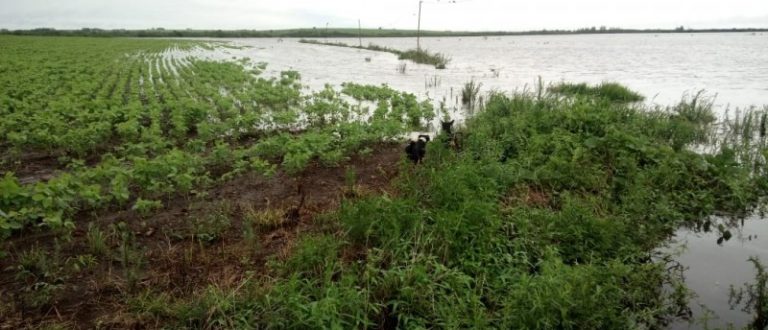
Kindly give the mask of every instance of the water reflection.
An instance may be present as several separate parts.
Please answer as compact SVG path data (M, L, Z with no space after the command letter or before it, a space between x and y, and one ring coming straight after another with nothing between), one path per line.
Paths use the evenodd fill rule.
M748 282L754 282L754 265L746 260L751 256L756 256L765 261L768 260L768 240L762 239L768 231L768 220L757 216L735 221L721 218L714 218L704 222L699 228L685 228L678 231L671 248L685 246L684 252L675 259L686 268L684 274L686 286L696 295L689 303L693 324L680 319L671 324L670 329L700 329L705 321L710 328L732 325L739 328L749 325L753 316L741 310L739 306L730 307L729 296L731 286L738 288ZM726 223L736 226L730 228Z

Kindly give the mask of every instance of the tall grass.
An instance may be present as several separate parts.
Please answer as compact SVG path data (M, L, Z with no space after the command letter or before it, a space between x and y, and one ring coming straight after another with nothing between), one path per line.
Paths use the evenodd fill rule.
M427 50L421 49L414 49L403 51L383 46L372 44L367 45L369 46L358 46L337 42L323 42L315 40L302 39L298 42L302 43L331 46L352 48L391 53L397 55L400 60L409 60L416 63L433 65L436 69L445 69L450 60L450 58L443 54L439 53L433 53Z
M433 53L427 50L421 49L412 49L399 53L399 59L404 60L410 60L416 63L433 65L436 69L445 69L450 59L443 54L439 53Z
M645 98L643 96L617 83L609 82L605 82L595 86L590 86L585 83L573 84L575 83L561 83L550 87L548 91L555 93L572 96L580 95L585 96L597 96L615 102L636 102L641 101Z
M473 80L471 80L465 84L461 92L461 99L462 105L464 105L473 110L476 103L477 103L478 97L482 83L477 83Z

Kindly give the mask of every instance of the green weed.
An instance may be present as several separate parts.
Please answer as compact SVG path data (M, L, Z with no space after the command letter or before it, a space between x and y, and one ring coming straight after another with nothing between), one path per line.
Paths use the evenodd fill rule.
M576 96L574 95L588 96L592 96L606 99L615 102L636 102L641 101L645 98L643 96L617 83L609 82L605 82L595 86L590 86L585 83L576 84L570 83L563 83L547 88L551 92L565 95Z
M88 224L86 236L89 252L95 255L100 256L107 256L109 252L108 239L107 235L102 231L98 228L99 227L92 222Z

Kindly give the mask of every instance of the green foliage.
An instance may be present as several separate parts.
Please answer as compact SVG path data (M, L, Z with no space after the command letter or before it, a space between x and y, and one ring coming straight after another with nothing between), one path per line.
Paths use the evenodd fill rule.
M572 96L586 96L602 98L614 102L635 102L642 101L644 97L617 83L611 82L605 82L595 86L590 86L585 83L576 84L572 83L561 83L548 88L549 92Z
M400 60L409 60L415 63L432 65L437 69L445 69L450 60L449 56L439 53L433 53L425 49L412 49L403 51L387 47L370 44L367 46L359 46L351 45L339 42L325 42L308 39L299 39L300 43L342 47L362 49L374 51L385 52L391 53L397 55Z
M461 92L461 100L462 104L467 106L471 109L473 109L477 103L479 93L482 83L476 83L473 79L465 84Z
M50 249L46 249L36 246L20 253L15 257L18 264L14 267L9 267L5 270L14 270L16 279L21 283L17 304L26 309L36 310L53 306L58 302L66 291L65 283L79 272L93 268L98 263L92 255L67 256L61 252L61 244L59 240L55 239Z
M411 128L420 127L435 116L429 102L419 102L413 94L397 92L389 88L346 84L340 93L330 86L310 95L303 95L299 72L285 71L276 78L259 78L247 69L248 61L211 61L192 58L181 60L164 56L166 49L186 50L192 47L209 47L203 42L155 40L122 42L111 40L0 37L0 42L9 45L0 51L0 67L15 67L14 71L0 76L0 112L3 117L0 128L14 153L10 161L21 156L21 150L48 153L63 152L68 171L52 179L24 185L9 171L0 180L0 239L34 224L65 231L73 229L72 216L81 211L129 205L145 216L158 207L161 199L179 195L197 195L212 183L229 180L249 172L272 176L280 165L291 174L299 173L314 161L329 166L339 164L366 144L394 138ZM383 100L373 117L364 109L348 104L342 93L361 100ZM80 158L101 160L87 166Z
M143 216L147 216L154 210L162 208L163 206L162 202L157 200L144 200L140 198L136 200L136 201L132 208L132 209L136 211Z
M190 219L192 236L197 241L208 243L212 243L221 239L223 235L231 226L231 221L229 216L225 210L214 210L199 218Z
M598 329L656 328L679 309L680 290L672 294L662 291L664 283L675 282L662 263L650 262L649 252L681 225L697 226L712 213L743 214L754 209L768 192L764 113L752 111L724 124L725 136L716 135L710 104L696 97L667 109L647 109L625 103L637 97L619 85L561 85L562 92L588 96L565 98L549 94L490 94L488 102L474 101L480 85L471 84L466 97L485 109L465 121L461 152L440 143L430 143L424 164L401 169L394 194L345 199L339 210L328 216L330 231L314 232L298 239L288 255L273 259L259 280L247 279L235 289L212 287L191 297L177 298L146 291L128 300L138 316L168 320L169 326L199 328L517 328ZM246 61L219 62L163 56L168 47L214 47L201 42L11 38L0 57L0 67L14 67L0 78L0 131L11 149L64 153L68 165L65 172L49 180L24 184L10 171L0 181L0 235L4 238L30 226L50 227L66 238L76 214L128 204L146 217L167 198L200 194L210 183L230 180L246 172L300 174L312 164L336 165L373 143L394 139L434 118L433 105L388 87L344 84L339 92L331 87L303 96L298 72L288 71L271 80L254 76ZM20 259L18 282L42 284L26 288L26 306L42 307L51 302L66 275L95 265L95 257L85 255L70 259L31 251ZM139 288L144 254L130 225L120 222L106 235L94 227L87 229L88 247L93 255L109 254L106 243L110 237L118 243L114 256L130 293ZM219 241L236 223L229 205L192 218L182 236L204 243ZM280 227L285 219L282 209L244 210L244 231L249 241L256 241L256 230ZM711 153L694 152L704 142L715 142ZM76 158L97 160L88 165ZM348 105L346 95L359 104ZM350 171L348 185L356 184Z
M759 185L763 177L737 161L737 153L724 148L712 154L698 154L688 149L700 140L687 130L708 133L706 109L697 109L701 116L680 115L676 109L700 105L679 105L669 110L649 110L587 99L568 100L547 96L493 94L483 111L467 121L465 147L458 154L441 144L429 144L429 160L398 181L398 197L374 196L345 201L334 217L344 230L344 239L312 237L301 242L290 259L271 265L278 281L264 294L250 299L258 311L247 323L264 326L309 327L490 328L618 329L663 326L663 319L677 313L685 288L677 285L673 293L662 292L663 283L677 283L663 263L649 262L648 253L681 224L693 225L711 213L738 213L753 208L766 191ZM365 251L365 256L349 261L338 257L345 249ZM235 309L235 315L252 315L248 309Z
M385 84L380 86L364 85L353 83L344 83L342 86L342 93L350 96L359 101L375 101L388 100L399 93Z
M438 69L445 69L450 60L446 55L439 53L433 53L427 50L423 49L412 49L403 52L399 55L399 59L404 60L410 60L416 63L433 65Z
M108 241L107 243L108 236L102 231L93 223L89 223L87 230L86 236L88 245L89 252L97 256L107 256L109 252Z

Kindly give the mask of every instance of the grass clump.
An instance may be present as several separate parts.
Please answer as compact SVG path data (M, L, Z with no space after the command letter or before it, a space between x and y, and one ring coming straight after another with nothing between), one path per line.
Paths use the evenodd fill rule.
M412 49L403 52L399 54L399 59L404 60L410 60L416 63L433 65L437 69L445 69L450 59L443 54L439 53L433 53L427 50L421 49Z
M387 47L371 44L367 46L356 46L338 42L323 42L315 40L305 39L300 39L300 43L341 47L352 48L391 53L397 55L400 60L409 60L416 63L433 65L437 69L445 69L450 60L450 58L443 54L439 53L433 53L423 49L414 49L403 51Z
M644 100L643 96L631 90L620 84L611 82L605 82L595 86L591 86L585 83L562 83L549 87L549 92L570 96L586 96L602 98L614 102L636 102Z
M277 208L272 208L268 207L264 209L257 209L250 205L245 207L244 214L244 218L246 225L254 227L259 230L264 230L276 228L281 226L286 222L285 215L285 210Z
M465 84L461 92L461 99L462 105L468 106L471 109L473 109L478 100L478 96L480 92L480 88L482 87L482 83L476 83L473 79Z

